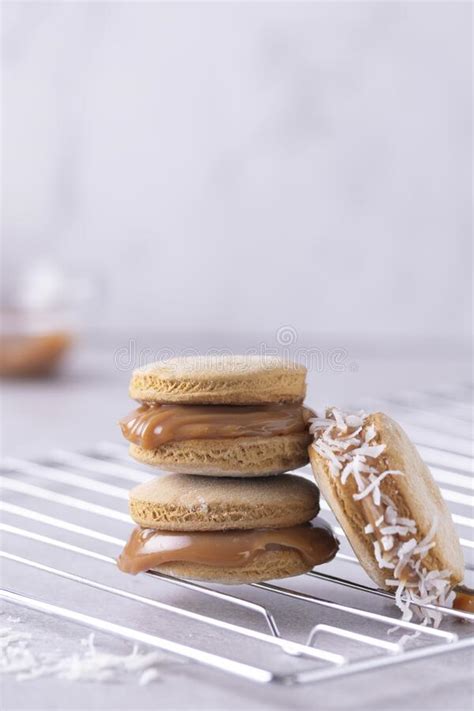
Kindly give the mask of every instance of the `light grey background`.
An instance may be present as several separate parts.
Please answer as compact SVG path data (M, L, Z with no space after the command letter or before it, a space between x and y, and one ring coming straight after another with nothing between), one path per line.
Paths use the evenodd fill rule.
M3 190L4 266L9 273L30 259L45 258L98 275L103 286L100 306L89 318L90 327L133 333L194 332L272 333L284 323L317 339L322 334L340 334L380 344L435 340L457 350L468 342L471 311L470 245L471 217L471 4L461 2L386 2L218 3L103 2L3 3Z
M276 3L42 2L4 2L2 9L3 92L2 105L3 274L11 280L31 261L46 260L92 277L101 289L87 320L88 335L59 379L7 383L3 388L2 450L18 457L48 456L56 448L87 449L102 439L120 441L116 420L132 406L127 397L128 374L144 349L229 348L236 351L265 346L317 354L309 373L308 404L364 405L366 398L425 388L431 392L470 375L469 341L471 309L471 5L459 2L326 2ZM3 685L2 702L7 709L70 708L331 709L468 708L472 707L472 658L466 654L453 655L304 690L256 688L197 669L168 672L159 683L138 690L135 684L71 686L50 678L20 686L10 676ZM82 590L61 588L57 595L64 604L90 604L94 612L151 628L142 611L109 606L109 599L82 598ZM86 632L16 610L35 637L74 647ZM7 571L13 588L51 600L51 579L30 576L13 563ZM296 620L293 609L279 604L278 617L296 636L317 619ZM194 632L157 617L151 627L169 637ZM163 598L199 608L200 602L162 591ZM329 596L358 605L351 592L330 589ZM81 573L77 560L49 560ZM375 599L373 609L390 610L385 603ZM124 649L111 638L102 643ZM45 554L32 546L29 555Z

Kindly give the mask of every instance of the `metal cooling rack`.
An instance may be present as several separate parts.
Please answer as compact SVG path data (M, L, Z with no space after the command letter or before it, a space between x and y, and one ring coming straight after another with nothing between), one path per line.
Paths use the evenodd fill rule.
M129 487L147 479L151 474L128 459L124 445L103 443L84 453L56 450L40 462L7 457L1 465L3 543L0 557L31 571L28 595L14 590L1 589L0 597L6 601L163 650L203 665L255 682L299 684L316 682L467 648L474 645L471 626L462 621L474 622L474 614L445 608L442 627L438 629L400 620L391 593L370 586L324 501L321 507L343 541L336 562L280 584L266 583L224 589L174 578L151 571L133 580L135 588L151 581L153 588L150 595L129 590L129 577L115 573L115 559L131 527L126 504ZM472 450L472 384L431 392L407 393L392 400L366 401L365 406L392 412L412 436L436 478L451 509L467 561L467 584L472 584L474 480ZM99 596L110 596L150 609L187 624L176 624L177 639L165 638L137 625L128 626L58 604L56 584L46 596L34 592L37 573L95 590ZM294 632L297 620L309 614L312 622L304 632L303 642L280 632L281 621ZM91 568L120 581L118 586L77 573L79 560L86 560ZM177 587L193 595L187 604L176 604ZM200 625L199 644L188 644L193 625ZM208 602L206 614L193 610L192 599ZM55 551L61 564L51 565L44 562L45 553ZM340 591L349 591L357 604L338 601ZM14 552L20 543L27 544L28 557ZM219 643L227 648L225 653L218 650ZM228 654L229 644L235 655Z

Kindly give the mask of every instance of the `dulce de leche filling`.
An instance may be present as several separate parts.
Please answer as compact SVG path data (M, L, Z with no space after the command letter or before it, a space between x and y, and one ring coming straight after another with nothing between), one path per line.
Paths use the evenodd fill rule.
M458 585L455 589L456 596L453 603L453 608L459 610L470 613L474 613L474 589L472 589L462 585Z
M143 404L119 422L124 437L129 441L146 449L155 449L169 442L198 439L212 439L250 437L272 437L305 432L308 428L308 421L314 414L311 410L298 404L275 405L238 406Z
M165 563L182 562L203 564L213 567L236 568L245 566L264 551L294 549L309 566L319 565L331 560L338 550L339 544L330 527L324 520L318 517L310 523L281 529L264 529L176 533L136 527L133 531L118 560L118 566L123 572L134 574L155 568Z

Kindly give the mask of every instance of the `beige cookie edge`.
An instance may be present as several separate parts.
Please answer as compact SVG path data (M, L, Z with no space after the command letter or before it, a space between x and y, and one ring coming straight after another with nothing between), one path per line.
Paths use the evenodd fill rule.
M154 450L147 450L137 445L131 444L129 448L130 455L139 462L168 471L189 474L216 476L250 477L275 475L302 467L309 462L307 448L310 438L307 432L275 437L245 437L233 439L191 440L168 443Z
M130 397L141 402L173 403L180 404L211 404L246 405L272 403L302 403L306 393L306 371L297 369L252 373L230 379L217 373L214 378L182 377L178 379L160 377L158 373L143 371L135 371L132 375L129 390Z
M306 523L313 519L319 512L319 501L309 500L306 505L288 507L287 503L283 500L280 506L244 505L239 501L234 507L230 501L227 505L197 506L193 508L157 504L137 499L129 499L129 513L134 522L144 528L152 528L157 530L183 532L242 530L251 530L261 528L286 528Z
M458 535L448 506L429 468L421 457L416 447L402 427L394 420L383 413L378 412L370 415L367 421L374 425L378 434L377 441L385 444L386 448L381 457L387 468L404 471L406 476L390 477L382 483L382 488L389 487L388 493L393 499L400 514L416 521L420 540L429 533L435 517L438 523L434 537L435 545L424 559L429 568L450 569L456 582L460 582L464 576L464 558Z
M153 569L159 572L172 576L186 579L233 585L242 584L248 584L276 579L292 577L305 573L311 570L313 566L304 561L297 551L287 550L279 551L263 551L257 554L251 562L242 567L236 568L213 567L200 564L181 562L163 564Z

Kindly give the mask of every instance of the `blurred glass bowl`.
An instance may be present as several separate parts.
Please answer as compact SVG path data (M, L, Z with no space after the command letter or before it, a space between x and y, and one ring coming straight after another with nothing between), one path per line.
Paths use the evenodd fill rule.
M42 262L32 264L15 277L10 275L3 280L1 318L0 351L0 377L39 377L54 374L73 344L86 308L92 302L95 290L93 282L89 277L68 273L53 263Z

